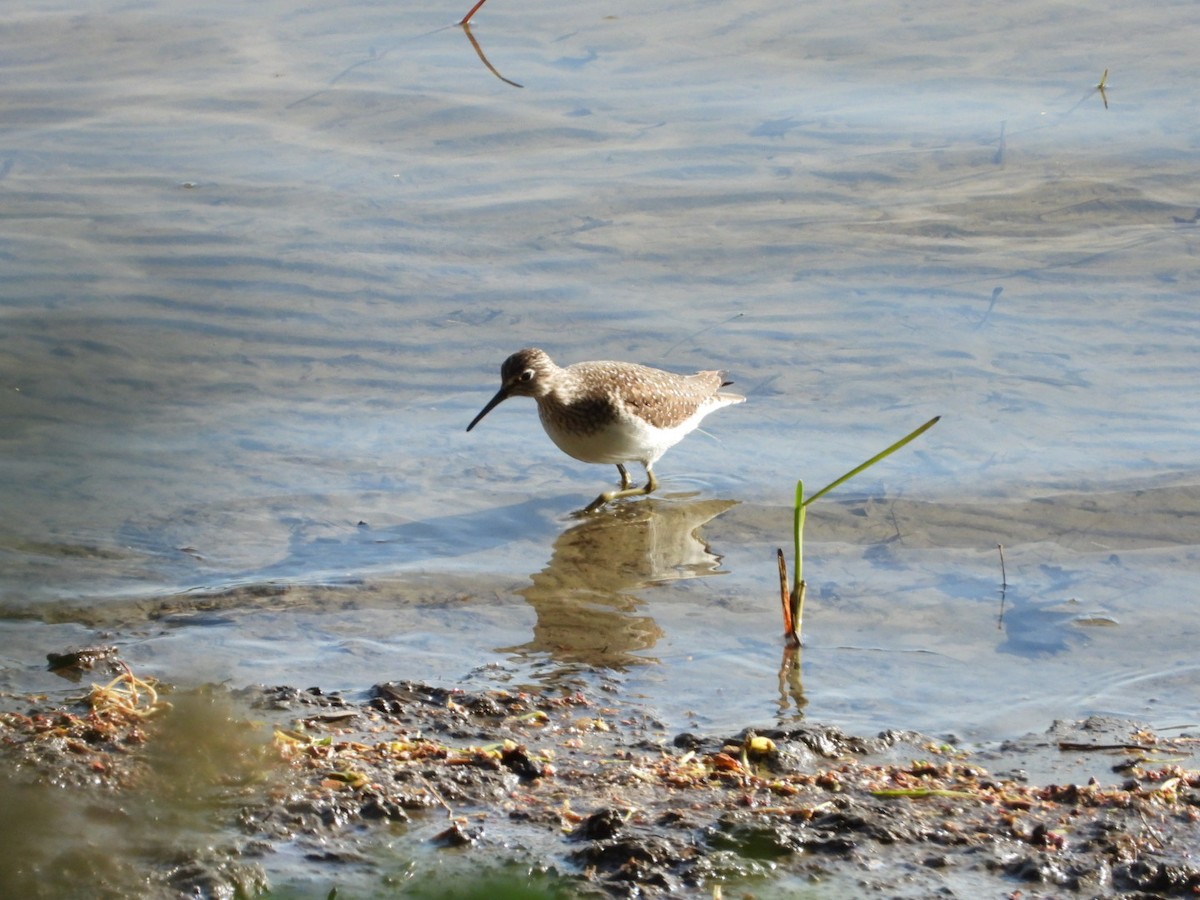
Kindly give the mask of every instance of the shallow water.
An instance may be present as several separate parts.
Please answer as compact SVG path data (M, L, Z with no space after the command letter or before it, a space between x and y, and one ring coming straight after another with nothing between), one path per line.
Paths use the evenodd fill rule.
M721 728L802 715L856 729L903 727L989 740L1095 711L1145 717L1159 727L1197 720L1194 590L1198 517L1197 107L1194 6L1176 2L1112 13L1089 6L963 7L706 2L576 8L533 0L490 0L468 34L445 24L466 10L216 2L71 5L22 0L6 19L0 109L0 510L0 687L49 690L43 653L100 640L117 643L135 669L173 681L300 683L353 692L385 679L587 685L598 665L673 728ZM718 413L658 465L663 496L587 522L572 517L614 474L565 459L545 438L527 401L502 405L468 436L464 426L495 390L501 359L532 344L560 359L625 358L679 370L726 368L750 402ZM781 677L774 547L789 546L793 480L819 487L937 413L939 427L813 508L806 534L810 595L802 672Z

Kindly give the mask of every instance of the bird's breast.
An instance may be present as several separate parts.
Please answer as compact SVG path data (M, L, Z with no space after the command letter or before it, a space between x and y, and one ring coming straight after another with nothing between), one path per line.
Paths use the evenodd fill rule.
M559 449L582 462L613 464L643 460L658 455L652 429L609 404L586 404L563 407L539 403L539 416L547 434Z

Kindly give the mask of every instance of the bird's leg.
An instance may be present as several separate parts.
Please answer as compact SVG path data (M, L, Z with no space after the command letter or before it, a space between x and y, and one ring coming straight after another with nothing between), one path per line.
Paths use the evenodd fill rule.
M657 490L659 485L650 465L645 466L647 477L647 481L642 491L643 493L647 495Z
M617 464L622 476L622 489L605 492L601 494L585 508L584 512L589 513L595 512L611 501L628 497L650 494L658 488L658 482L650 466L646 466L647 482L643 487L632 487L632 481L623 465Z

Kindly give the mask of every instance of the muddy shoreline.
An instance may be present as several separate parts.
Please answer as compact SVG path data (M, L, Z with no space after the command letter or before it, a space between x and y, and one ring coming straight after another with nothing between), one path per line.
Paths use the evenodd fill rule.
M864 738L814 723L786 729L749 727L735 734L670 734L651 714L607 692L456 691L408 681L377 685L359 699L294 687L172 689L141 680L115 660L115 677L54 696L2 698L0 752L5 762L5 860L0 880L4 895L120 897L372 896L383 892L456 897L494 888L498 872L518 889L546 896L770 895L802 886L816 896L858 891L898 896L1192 896L1200 890L1200 868L1188 849L1200 845L1200 784L1194 732L1157 736L1137 722L1102 718L1054 723L1046 733L969 750L914 732L892 731Z

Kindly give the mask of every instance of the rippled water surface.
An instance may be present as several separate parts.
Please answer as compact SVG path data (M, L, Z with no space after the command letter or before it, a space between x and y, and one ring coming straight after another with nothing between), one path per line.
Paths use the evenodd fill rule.
M1197 106L1195 5L1171 2L1111 12L1089 4L805 4L770 1L574 4L491 0L467 31L446 25L466 10L440 5L19 1L0 28L0 686L47 690L46 651L110 641L137 670L174 682L295 683L351 692L401 676L458 684L578 684L606 672L675 727L721 728L806 716L856 729L898 727L992 739L1094 711L1134 715L1164 726L1197 720L1195 568L1200 535ZM463 429L496 388L502 358L534 344L560 360L623 358L681 371L723 367L750 402L721 411L658 464L662 496L584 520L573 517L616 473L568 460L547 441L528 400L505 403L468 436ZM937 413L939 427L814 507L806 529L807 641L800 673L781 676L775 546L789 547L793 482L822 485Z

